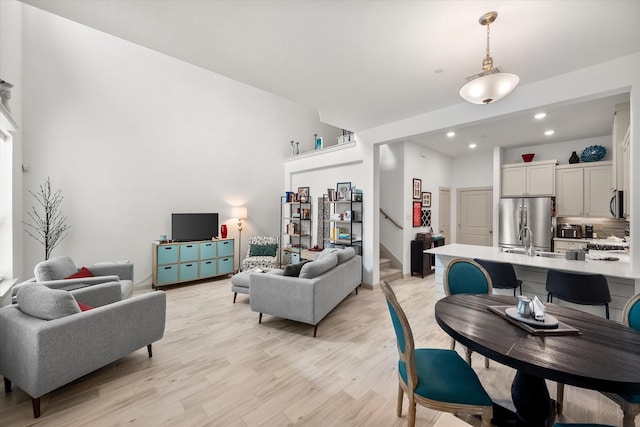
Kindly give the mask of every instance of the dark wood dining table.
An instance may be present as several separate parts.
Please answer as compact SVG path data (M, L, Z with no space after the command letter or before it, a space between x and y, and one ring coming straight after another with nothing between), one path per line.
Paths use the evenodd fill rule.
M524 420L526 425L546 425L554 421L548 417L556 417L553 408L541 417L540 413L548 410L547 406L551 405L545 379L584 388L621 393L640 393L640 333L619 323L584 312L550 303L545 304L547 312L565 324L579 330L579 334L553 336L549 335L534 335L488 309L489 306L516 306L517 298L508 296L459 294L445 297L435 304L435 318L442 329L456 340L473 351L517 370L512 387L512 399L519 419Z

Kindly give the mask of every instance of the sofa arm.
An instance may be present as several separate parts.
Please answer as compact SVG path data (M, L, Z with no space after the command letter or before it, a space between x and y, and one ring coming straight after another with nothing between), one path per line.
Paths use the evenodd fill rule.
M125 262L104 262L104 263L91 264L88 268L95 276L101 276L114 275L118 276L122 280L133 280L134 272L134 267L133 263Z
M122 288L120 282L107 282L70 291L76 300L77 301L93 307L98 307L116 302L122 299L121 292L122 294Z
M152 292L80 313L49 321L34 318L23 313L15 305L0 309L0 374L15 384L33 398L37 398L156 341L162 338L165 328L166 306L166 296L163 291Z
M119 281L119 277L113 275L111 276L104 276L69 279L64 279L40 282L33 280L26 281L16 285L12 289L12 296L15 297L19 289L23 286L30 284L38 284L46 286L53 289L69 289L76 286L85 285L91 286L92 285L109 282Z
M256 273L250 275L249 298L252 311L277 316L310 324L314 324L315 296L315 287L316 279L301 279L297 277L282 276L271 274L260 274Z

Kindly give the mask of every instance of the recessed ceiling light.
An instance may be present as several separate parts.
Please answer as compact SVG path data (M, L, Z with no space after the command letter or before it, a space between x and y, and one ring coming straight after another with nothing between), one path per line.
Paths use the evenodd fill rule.
M538 120L540 120L546 117L546 113L538 113L534 115L534 118Z
M469 148L473 149L477 147L477 144L475 143L470 143L469 146Z
M556 132L553 130L548 130L543 133L547 136L550 136L554 134Z
M450 138L454 136L455 136L455 132L451 131L447 133L446 136Z

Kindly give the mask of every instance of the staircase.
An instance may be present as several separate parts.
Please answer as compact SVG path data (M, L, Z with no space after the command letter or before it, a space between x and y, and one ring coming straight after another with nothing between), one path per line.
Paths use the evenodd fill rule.
M392 265L392 260L388 258L384 258L380 257L380 281L390 282L395 280L402 279L402 268L394 268Z

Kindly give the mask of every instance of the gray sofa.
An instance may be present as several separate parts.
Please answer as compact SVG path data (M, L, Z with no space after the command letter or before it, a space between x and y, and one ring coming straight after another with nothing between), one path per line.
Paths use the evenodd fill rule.
M260 313L259 322L261 323L263 313L309 324L314 325L314 337L316 336L318 323L342 301L361 284L362 276L362 258L351 248L341 249L326 249L319 255L315 261L305 264L301 267L299 277L294 277L276 274L252 273L249 277L249 298L252 311Z
M166 307L166 295L161 290L121 300L121 285L117 282L109 282L71 291L58 290L38 285L24 285L17 295L17 303L0 309L0 373L4 378L5 392L11 392L12 382L32 398L34 417L40 417L40 397L91 372L117 360L147 345L148 355L152 356L151 344L163 337L165 327ZM79 303L94 307L83 312Z
M45 285L51 288L58 289L72 290L81 286L89 286L101 283L112 282L116 281L120 283L121 289L121 299L131 298L133 291L133 281L134 267L132 263L124 262L105 262L93 264L87 267L93 277L87 277L67 279L71 275L78 273L81 269L78 268L70 257L64 256L60 256L38 263L34 269L34 277L13 287L12 294L14 302L16 294L22 286L35 283Z

